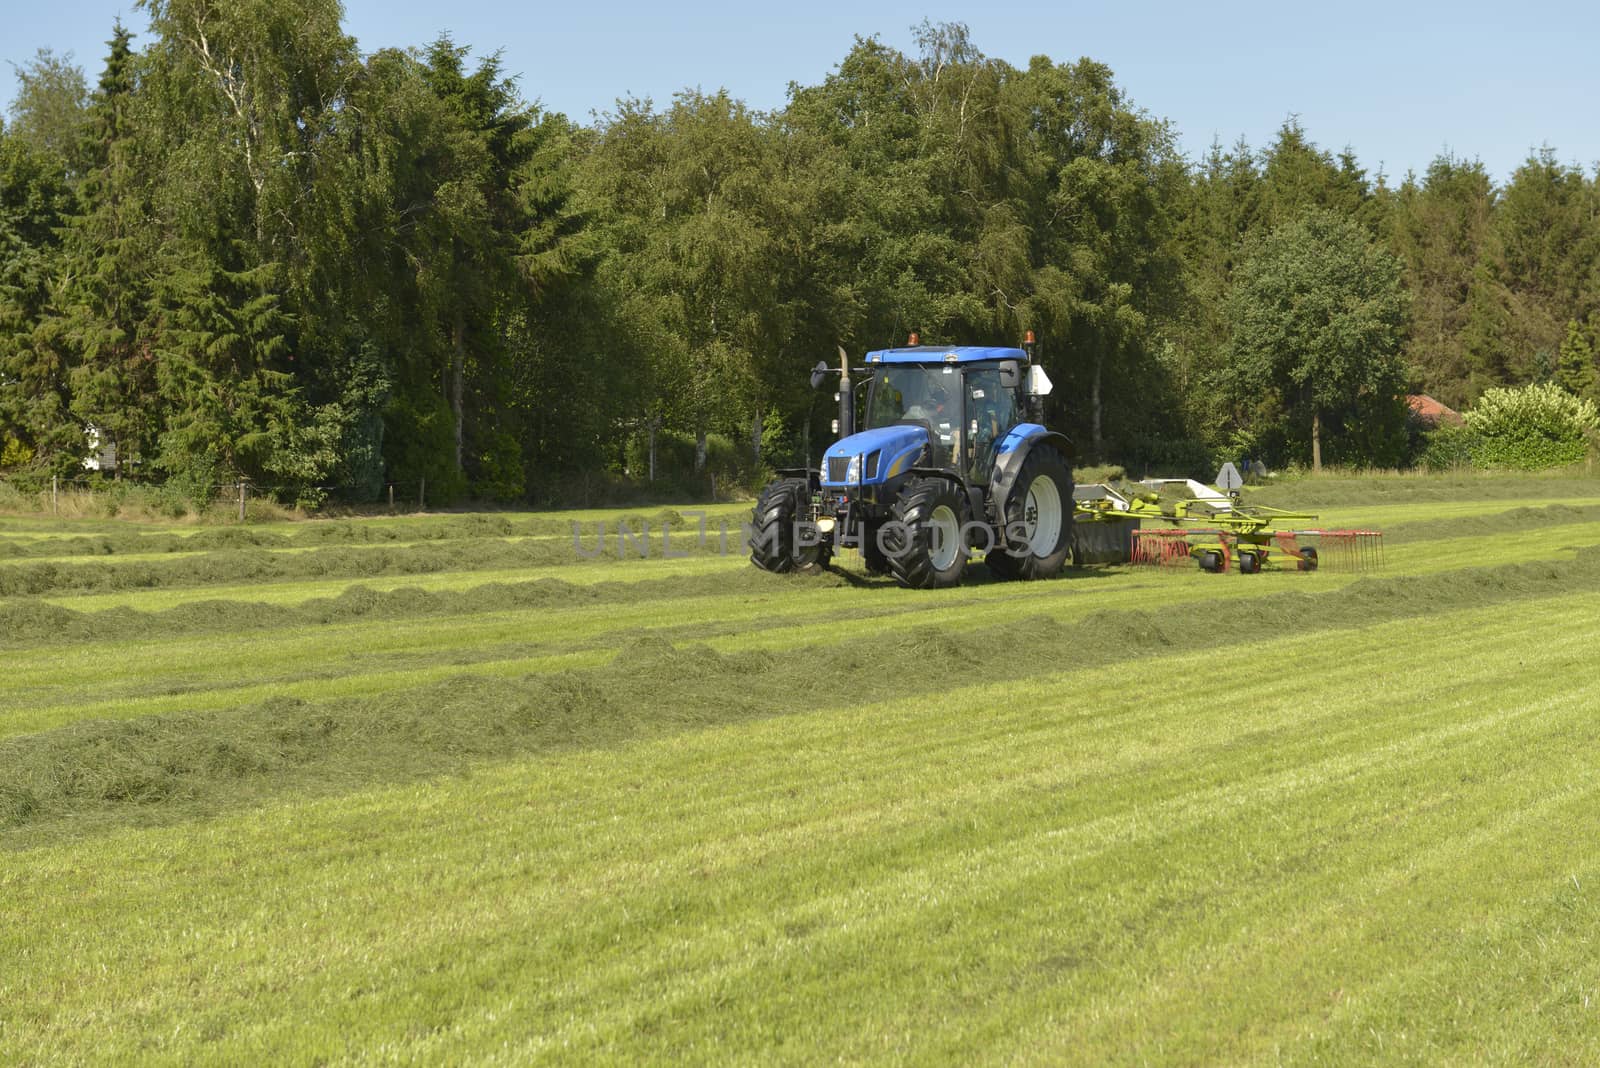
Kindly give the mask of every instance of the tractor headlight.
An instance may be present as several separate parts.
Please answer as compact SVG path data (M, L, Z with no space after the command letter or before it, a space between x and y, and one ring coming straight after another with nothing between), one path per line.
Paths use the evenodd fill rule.
M854 485L860 482L862 458L860 453L851 457L847 467L845 479L846 484Z

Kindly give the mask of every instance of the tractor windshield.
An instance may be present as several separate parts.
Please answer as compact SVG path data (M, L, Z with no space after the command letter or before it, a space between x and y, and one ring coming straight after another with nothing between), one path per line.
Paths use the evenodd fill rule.
M882 367L875 375L869 400L867 425L874 428L905 421L926 423L935 435L935 453L942 453L941 463L952 463L958 451L961 426L962 376L954 365L893 365Z
M868 426L877 427L907 420L923 421L936 424L940 419L954 424L959 415L960 376L955 367L947 365L931 366L900 365L883 367L875 376L868 414Z

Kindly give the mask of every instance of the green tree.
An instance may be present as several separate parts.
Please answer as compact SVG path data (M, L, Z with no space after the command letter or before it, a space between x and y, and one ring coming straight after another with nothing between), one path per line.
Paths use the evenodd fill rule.
M72 365L72 409L79 420L118 448L119 474L153 454L159 409L155 357L144 330L150 311L151 264L158 258L157 232L151 223L146 189L150 163L142 156L135 123L136 58L131 47L132 35L118 23L114 29L104 70L90 102L80 153L86 169L80 189L84 210L65 231L59 294L40 331L68 349Z
M1087 435L1093 456L1104 457L1107 402L1117 413L1125 437L1158 407L1162 371L1152 358L1160 347L1161 327L1175 319L1182 302L1181 259L1176 240L1174 214L1187 182L1168 128L1132 106L1106 66L1087 60L1064 66L1039 56L1014 84L1021 112L1027 116L1028 165L1038 184L1015 201L1014 217L1031 222L1032 248L1024 244L1027 269L1013 316L996 316L996 326L1013 337L1032 327L1051 340L1051 367L1061 378L1066 394L1087 398ZM1004 277L978 276L979 290L998 291ZM1067 416L1081 427L1083 415Z
M1242 416L1228 410L1227 391L1214 387L1224 379L1230 328L1226 309L1234 273L1245 254L1246 238L1259 227L1262 180L1254 153L1242 139L1226 150L1216 142L1190 175L1174 208L1175 234L1183 266L1183 284L1186 297L1170 325L1169 371L1183 420L1198 435L1220 446L1219 429Z
M163 277L159 294L161 326L156 351L161 393L169 408L156 464L202 491L239 474L269 485L308 474L313 482L321 471L299 472L293 449L299 430L310 422L297 403L287 344L288 323L281 310L273 265L234 271L204 264Z
M1260 219L1265 226L1273 228L1296 221L1310 211L1320 209L1370 224L1362 211L1371 196L1371 186L1348 149L1337 158L1311 141L1297 118L1292 116L1281 127L1277 136L1261 157Z
M1477 269L1486 254L1496 197L1491 179L1479 161L1466 162L1447 155L1433 160L1420 184L1409 174L1394 195L1389 245L1405 262L1407 285L1413 295L1412 324L1405 355L1419 389L1455 407L1463 407L1470 398L1468 381L1472 366L1468 328L1476 305L1480 319L1489 312L1491 276L1486 272L1474 282Z
M70 354L40 335L39 324L51 306L61 249L60 236L76 204L56 156L35 146L29 139L0 133L0 424L5 436L18 440L36 461L66 473L81 462L85 440L83 430L71 415Z
M368 313L339 302L354 287L329 281L353 273L350 258L365 202L376 194L359 169L360 118L347 107L361 68L353 39L343 32L337 0L252 0L220 6L205 0L146 0L154 38L139 68L140 123L154 166L150 212L161 243L151 285L160 305L150 316L149 341L162 364L161 465L176 473L175 465L192 461L196 479L210 479L214 462L300 497L340 469L340 448L364 439L380 394L370 345L347 325Z
M995 313L1022 298L1014 287L1018 262L1026 263L1027 250L1017 245L1023 227L992 179L1006 173L1007 130L1015 128L1014 110L1000 93L1011 68L980 55L963 26L924 24L916 29L921 56L912 58L873 39L860 39L821 85L795 88L780 121L787 136L803 136L815 152L815 173L829 191L812 237L823 281L812 289L839 342L854 349L900 344L914 330L931 342L968 340L991 332ZM1001 283L981 292L971 275L974 265Z
M1566 336L1560 348L1556 382L1573 395L1581 398L1596 399L1600 389L1600 375L1597 375L1596 356L1590 332L1576 320L1568 320Z
M1295 432L1308 434L1313 469L1322 469L1324 423L1342 426L1354 447L1340 450L1343 461L1378 460L1376 445L1399 418L1398 400L1406 376L1400 353L1406 324L1407 296L1401 285L1401 265L1393 255L1375 245L1359 225L1332 212L1317 211L1273 231L1240 270L1229 304L1232 331L1230 373L1235 394L1262 401L1266 409L1284 412Z
M1468 357L1470 392L1474 395L1490 387L1548 380L1553 375L1569 319L1586 317L1600 300L1600 229L1593 224L1600 211L1600 193L1579 168L1559 163L1553 149L1544 148L1521 165L1496 200L1490 230L1473 277L1463 344Z
M36 150L53 155L73 174L78 171L80 141L85 123L89 93L82 68L72 63L70 54L59 56L47 48L38 50L33 58L15 69L18 86L10 106L9 134L29 142Z
M648 101L623 101L600 134L590 173L591 188L610 218L609 251L600 269L603 282L622 304L622 314L652 351L651 384L669 426L675 424L695 435L694 469L704 470L710 431L738 423L764 407L758 397L786 329L789 307L780 284L784 269L780 235L782 183L772 129L725 93L684 92L666 112L656 112Z
M447 394L454 421L453 448L457 471L466 472L468 408L468 347L474 350L481 380L492 383L495 348L493 324L498 295L513 282L519 236L527 220L514 188L513 174L533 152L533 114L519 98L514 83L503 76L498 54L484 58L469 75L465 66L468 50L442 36L428 48L422 75L445 108L449 120L424 234L424 291L448 337Z

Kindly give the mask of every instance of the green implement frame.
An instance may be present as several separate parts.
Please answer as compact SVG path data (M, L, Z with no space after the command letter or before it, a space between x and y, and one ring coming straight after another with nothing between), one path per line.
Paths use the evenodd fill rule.
M1317 515L1259 506L1244 506L1235 498L1224 504L1199 500L1163 501L1157 493L1142 493L1122 504L1109 499L1077 501L1074 520L1079 523L1129 523L1132 527L1128 563L1169 567L1196 563L1204 572L1254 574L1271 568L1313 571L1326 567L1343 571L1368 571L1382 566L1382 534L1375 530L1335 530L1292 526L1316 521Z

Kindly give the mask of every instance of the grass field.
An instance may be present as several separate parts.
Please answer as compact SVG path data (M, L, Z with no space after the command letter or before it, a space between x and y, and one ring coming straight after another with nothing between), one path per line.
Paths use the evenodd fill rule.
M649 558L613 543L621 513L416 517L213 528L0 518L0 1063L525 1062L1531 1063L1590 1064L1600 1058L1600 634L1600 478L1310 480L1260 492L1265 502L1318 510L1323 526L1380 525L1388 534L1381 573L1224 575L1099 567L1036 585L971 581L955 592L907 592L864 575L853 558L820 578L768 576L716 548L717 526L743 509L714 508L708 545L695 545L693 515L636 509L628 524L653 523ZM673 559L659 555L661 523L673 523Z

